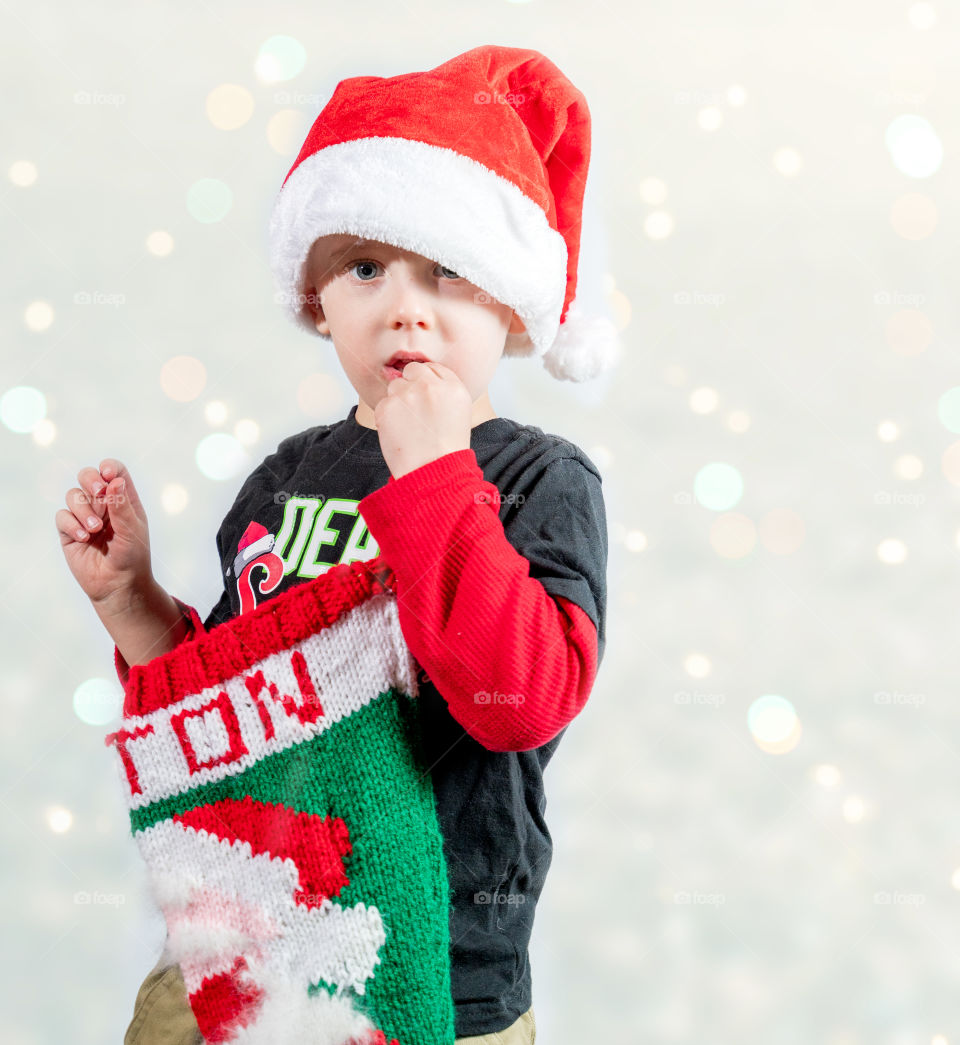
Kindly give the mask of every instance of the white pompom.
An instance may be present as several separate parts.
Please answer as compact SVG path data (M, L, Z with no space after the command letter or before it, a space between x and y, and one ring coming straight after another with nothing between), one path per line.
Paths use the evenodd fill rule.
M579 308L576 299L571 304L554 342L543 356L543 365L552 376L558 379L580 382L594 378L611 369L620 359L622 348L615 325L606 317L598 316L586 317Z

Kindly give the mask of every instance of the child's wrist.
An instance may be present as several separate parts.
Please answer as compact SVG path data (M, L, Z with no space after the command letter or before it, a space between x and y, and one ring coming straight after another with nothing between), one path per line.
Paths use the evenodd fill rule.
M108 595L100 599L91 599L92 605L102 620L115 619L133 614L140 614L149 607L154 607L163 602L167 594L152 575L147 579L118 587Z

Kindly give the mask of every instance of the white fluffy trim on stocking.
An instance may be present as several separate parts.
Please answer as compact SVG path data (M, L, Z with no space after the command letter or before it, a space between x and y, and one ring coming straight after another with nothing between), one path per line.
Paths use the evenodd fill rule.
M296 1028L296 1045L365 1045L376 1040L376 1027L362 1014L357 1012L348 996L332 996L324 990L309 994L286 978L260 973L256 978L257 985L265 990L265 998L251 1026L238 1029L230 1040L232 1045L272 1045L292 1041L291 1029Z

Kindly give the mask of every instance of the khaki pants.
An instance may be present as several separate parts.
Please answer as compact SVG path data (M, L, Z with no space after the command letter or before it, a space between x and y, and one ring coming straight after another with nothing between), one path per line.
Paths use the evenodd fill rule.
M159 963L148 975L138 991L134 1009L134 1015L124 1037L124 1045L203 1045L204 1041L200 1033L188 1001L180 967L176 964L165 966ZM486 1035L457 1038L454 1045L534 1045L536 1032L533 1009L531 1008L506 1029Z

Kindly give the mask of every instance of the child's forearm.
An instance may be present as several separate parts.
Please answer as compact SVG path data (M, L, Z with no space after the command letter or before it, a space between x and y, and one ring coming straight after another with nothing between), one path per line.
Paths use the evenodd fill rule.
M147 586L129 594L93 603L99 618L113 639L119 652L128 666L145 663L171 650L181 643L191 631L191 624L173 598L155 581Z
M497 512L499 489L484 479L472 450L455 451L395 480L361 500L359 509L396 576L399 620L410 649L448 705L452 717L477 741L492 751L526 751L549 742L579 713L591 692L598 668L599 632L586 612L570 600L552 597L530 573L530 563L509 543Z

